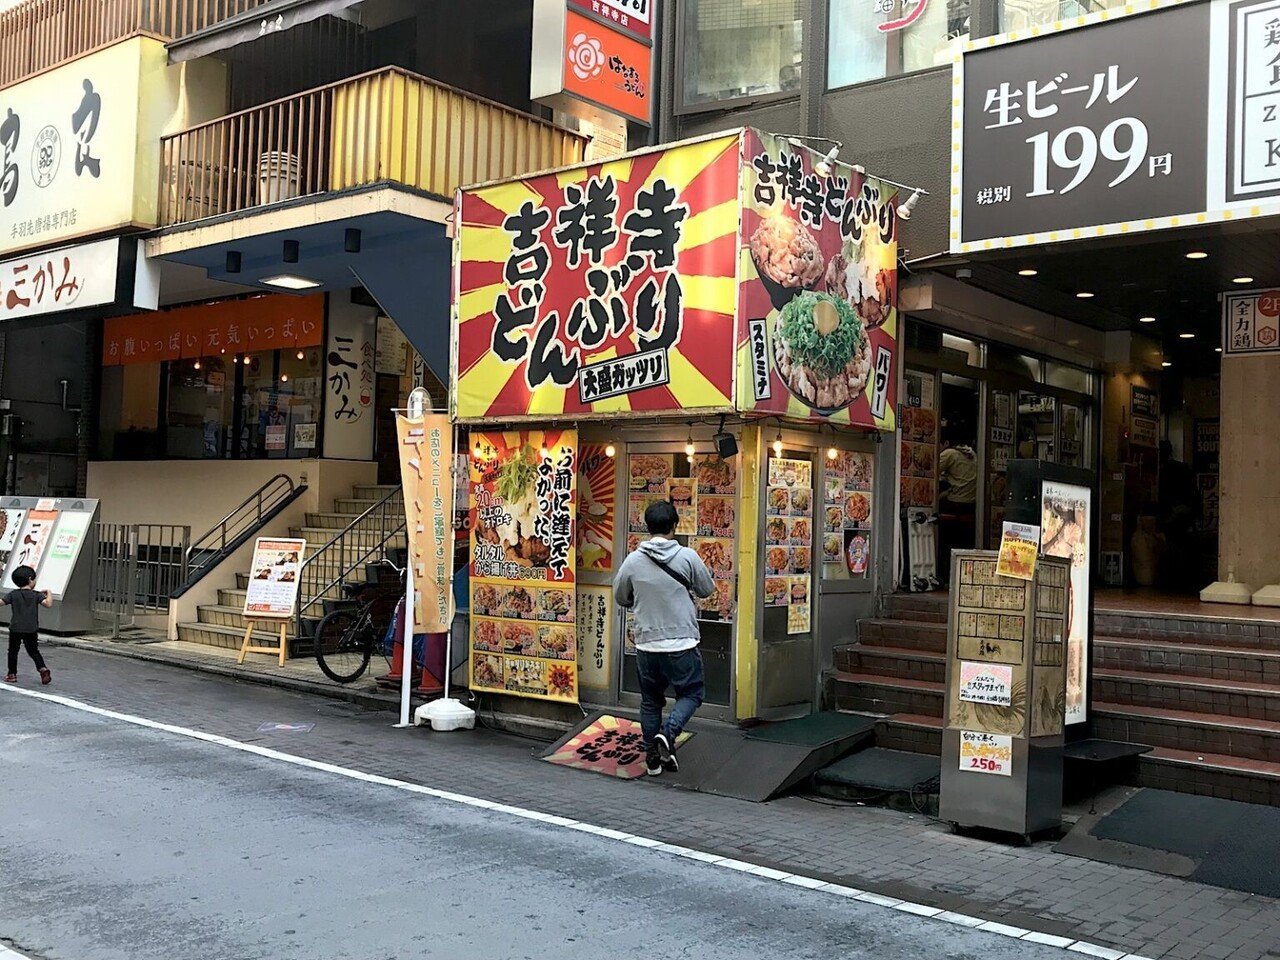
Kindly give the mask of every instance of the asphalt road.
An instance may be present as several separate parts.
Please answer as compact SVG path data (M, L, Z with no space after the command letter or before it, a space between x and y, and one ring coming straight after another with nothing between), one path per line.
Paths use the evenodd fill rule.
M1073 954L768 880L581 833L314 770L0 691L0 943L47 960L308 960L434 958L461 960L620 958L956 958L1061 960Z

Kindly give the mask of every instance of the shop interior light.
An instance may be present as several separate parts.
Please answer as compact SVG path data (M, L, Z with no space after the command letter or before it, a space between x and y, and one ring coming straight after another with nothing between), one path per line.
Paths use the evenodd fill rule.
M1138 318L1140 323L1148 324L1156 322L1156 318L1153 316L1144 316L1139 318Z
M1081 291L1076 293L1076 297L1080 299L1089 299L1094 297L1096 295L1094 293L1087 291Z
M1195 338L1195 334L1192 332L1183 332L1178 335L1180 339L1189 340Z
M1210 255L1204 251L1191 251L1185 254L1186 259L1197 260L1205 259Z
M1242 276L1233 278L1232 282L1236 284L1248 284L1254 282L1254 278L1249 276Z
M1031 268L1023 268L1018 271L1018 276L1031 277L1038 275L1038 270Z
M616 450L615 445L611 443L606 446L605 451L607 457L612 458L616 457Z
M780 428L779 431L773 443L773 450L775 455L780 457L783 451L783 440Z
M263 284L291 290L313 289L321 286L320 282L307 278L290 274L282 274L271 277L264 278L259 282Z

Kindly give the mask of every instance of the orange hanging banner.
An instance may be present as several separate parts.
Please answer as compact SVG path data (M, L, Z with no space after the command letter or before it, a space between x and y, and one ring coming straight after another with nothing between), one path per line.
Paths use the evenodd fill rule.
M414 633L445 633L451 626L452 529L453 479L450 467L452 451L452 426L446 414L429 414L414 419L398 413L396 420L408 544L413 574L415 603Z

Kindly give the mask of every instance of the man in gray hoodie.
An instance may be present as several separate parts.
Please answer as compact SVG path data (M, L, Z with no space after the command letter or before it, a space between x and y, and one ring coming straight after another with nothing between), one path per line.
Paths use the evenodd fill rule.
M716 590L711 574L697 553L672 539L678 520L676 509L669 501L653 502L645 511L645 522L651 536L624 560L614 580L615 601L632 612L641 703L641 723L648 775L658 776L665 770L678 771L675 750L680 733L704 699L704 669L698 646L700 638L694 595L704 599ZM668 685L675 689L676 701L664 725L662 717Z

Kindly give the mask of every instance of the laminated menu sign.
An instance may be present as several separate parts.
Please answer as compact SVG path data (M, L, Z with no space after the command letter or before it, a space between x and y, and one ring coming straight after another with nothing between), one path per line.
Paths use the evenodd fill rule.
M40 572L39 583L41 588L50 590L53 594L61 596L67 587L93 516L92 511L64 511L60 515Z
M821 516L822 569L824 579L862 578L867 576L870 564L871 510L874 455L862 452L838 451L836 457L826 459Z
M250 619L285 618L292 616L298 594L300 570L306 547L306 540L300 539L258 538L255 544L249 575L243 614Z
M961 662L959 699L967 702L1009 707L1012 702L1013 674L1013 666L1009 664L981 663L977 662Z
M904 406L901 412L900 491L903 506L933 508L936 498L937 470L937 413L932 407L932 395L926 400L922 390L921 406ZM932 388L932 374L914 374L909 371L907 375L909 384L913 377L919 377Z
M1033 525L1004 521L996 571L1000 575L1030 581L1034 579L1040 539L1040 528Z
M814 506L811 461L771 456L768 464L765 509L765 563L764 602L767 607L787 607L787 634L807 633L811 627L811 595L812 583Z
M1041 508L1042 514L1040 550L1044 555L1067 558L1071 563L1067 608L1066 705L1066 723L1073 724L1086 721L1089 633L1091 492L1089 487L1045 481L1041 489Z
M472 456L470 467L471 574L470 679L472 689L495 691L518 696L576 702L578 698L577 638L575 580L578 456L576 431L514 431L502 433L472 433L472 444L481 454Z
M1013 759L1012 736L962 730L959 737L959 769L963 771L1002 776L1011 776Z

